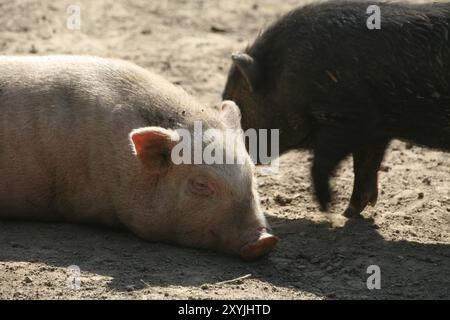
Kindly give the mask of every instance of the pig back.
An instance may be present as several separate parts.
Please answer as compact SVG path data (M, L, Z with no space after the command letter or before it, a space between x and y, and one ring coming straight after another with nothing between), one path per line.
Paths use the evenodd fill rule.
M176 107L184 107L177 102L186 101L185 97L167 83L134 65L119 61L88 57L55 56L51 57L0 57L0 178L0 217L51 219L75 221L91 221L112 225L117 224L112 197L121 184L133 156L130 152L128 134L134 128L150 125L164 125L170 122L175 123L177 119L168 115L178 113Z

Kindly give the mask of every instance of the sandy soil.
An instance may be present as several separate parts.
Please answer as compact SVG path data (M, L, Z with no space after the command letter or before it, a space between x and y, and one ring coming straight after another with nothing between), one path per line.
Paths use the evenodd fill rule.
M381 192L378 205L365 211L366 220L348 221L341 215L350 195L353 176L350 160L344 163L335 180L336 202L330 215L320 214L310 195L309 169L312 155L305 152L292 152L281 157L281 174L259 179L262 201L275 232L282 240L275 252L263 261L251 263L213 253L144 242L128 233L75 225L15 222L0 222L0 298L112 299L245 298L274 299L336 299L359 298L365 299L450 298L450 157L446 154L394 142L391 146L380 175ZM69 30L66 25L68 1L4 1L0 3L0 54L89 54L127 59L159 73L183 87L207 105L217 102L224 85L231 52L241 49L258 34L260 29L302 1L284 0L243 1L239 0L103 1L77 0L81 8L81 30ZM381 267L381 290L368 290L366 286L366 268L373 264ZM79 290L69 289L66 284L70 264L81 267L81 286ZM223 284L215 283L242 276L252 274L244 280Z

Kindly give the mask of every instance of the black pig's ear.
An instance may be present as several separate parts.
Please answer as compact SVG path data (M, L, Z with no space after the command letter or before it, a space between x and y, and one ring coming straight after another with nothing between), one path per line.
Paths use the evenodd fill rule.
M248 84L251 92L255 91L259 80L260 75L260 71L258 67L257 63L254 58L249 55L245 53L232 53L232 60L235 65L238 69Z

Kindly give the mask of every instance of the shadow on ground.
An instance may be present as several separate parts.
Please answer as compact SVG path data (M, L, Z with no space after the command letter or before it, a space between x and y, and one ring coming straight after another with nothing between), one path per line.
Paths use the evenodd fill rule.
M79 266L82 272L110 277L108 289L114 291L125 291L138 290L148 286L198 286L234 278L250 273L253 277L276 287L284 287L330 298L413 298L436 299L450 298L450 245L440 244L427 244L404 241L388 241L382 238L368 220L348 221L344 227L334 229L329 223L315 223L306 219L290 220L272 218L270 222L282 240L276 251L267 258L253 263L245 263L236 258L224 256L214 253L145 242L126 232L105 230L92 227L62 224L28 223L8 221L0 223L0 262L31 262L56 267L66 267L74 264ZM378 265L381 269L381 290L367 290L366 280L370 276L366 272L368 265Z

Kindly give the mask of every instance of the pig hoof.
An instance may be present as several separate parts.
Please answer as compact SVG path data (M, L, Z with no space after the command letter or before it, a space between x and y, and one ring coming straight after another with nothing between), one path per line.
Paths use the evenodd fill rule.
M319 193L317 195L317 199L316 197L319 206L319 210L322 212L328 212L330 206L331 200L331 196L329 191L321 193Z
M350 204L349 206L344 213L344 217L345 216L349 218L361 218L361 217L360 213L365 209L367 205L369 205L373 207L376 205L378 196L378 192L376 190L372 192L363 193L365 194L359 198L361 199L359 200L352 199Z
M345 217L351 219L361 219L363 218L361 214L360 215L361 211L359 210L358 210L352 206L350 206L345 210L344 215Z
M320 210L322 212L328 212L329 210L331 199L331 197L326 197L328 198L322 198L324 199L318 198L319 211Z
M248 261L252 261L262 257L270 252L275 246L279 240L279 238L267 233L260 235L258 240L250 243L241 248L240 253L240 257L244 260Z

